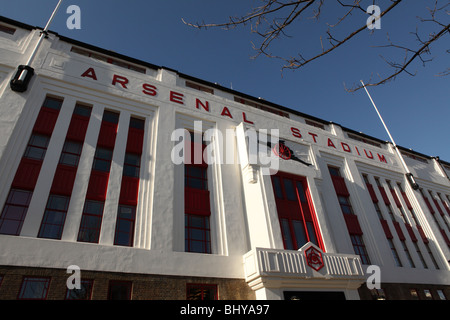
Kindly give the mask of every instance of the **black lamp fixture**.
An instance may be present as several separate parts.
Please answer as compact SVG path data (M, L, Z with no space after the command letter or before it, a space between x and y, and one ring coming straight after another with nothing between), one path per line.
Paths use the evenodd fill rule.
M34 69L31 67L27 65L19 65L19 66L11 81L10 82L10 86L13 91L20 92L25 92L27 89L31 79L33 77L34 73Z

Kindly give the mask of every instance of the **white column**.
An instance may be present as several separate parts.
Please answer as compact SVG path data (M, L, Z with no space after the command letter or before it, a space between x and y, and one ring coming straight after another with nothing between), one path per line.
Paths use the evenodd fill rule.
M99 244L105 244L112 245L114 241L115 229L117 219L118 207L121 185L124 159L126 150L127 141L130 118L130 113L126 111L121 111L117 131L109 177L107 189L107 194L104 206L102 222L100 233Z
M70 98L65 98L60 111L46 151L45 157L40 172L39 177L36 184L26 217L24 221L20 235L22 236L37 237L38 233L45 210L50 190L66 136L76 102L74 98L68 97Z

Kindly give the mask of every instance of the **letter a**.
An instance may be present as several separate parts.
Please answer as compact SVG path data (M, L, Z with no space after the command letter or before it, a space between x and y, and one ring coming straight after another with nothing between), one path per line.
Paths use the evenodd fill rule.
M72 15L67 19L66 24L68 29L70 30L77 29L81 29L81 10L79 6L75 5L70 5L67 9L66 13Z
M66 285L69 290L76 289L81 289L81 274L79 266L75 265L72 265L67 268L67 273L74 273L70 276L69 276L66 282Z
M367 273L373 273L367 278L367 282L366 282L368 290L375 289L381 289L381 284L380 286L381 280L381 276L380 267L376 265L369 265L367 269Z

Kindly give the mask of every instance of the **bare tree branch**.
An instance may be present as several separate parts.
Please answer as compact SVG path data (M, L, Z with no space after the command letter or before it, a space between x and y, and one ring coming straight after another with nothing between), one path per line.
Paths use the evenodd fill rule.
M286 69L297 70L308 64L333 52L344 45L354 40L358 34L367 28L366 19L370 15L364 8L370 4L375 4L375 0L367 2L363 0L335 0L335 4L345 9L345 13L339 13L335 23L327 22L328 28L325 32L328 45L324 45L324 39L320 35L320 51L307 58L303 52L297 52L295 56L285 57L271 53L274 46L273 41L282 37L289 37L287 28L306 15L311 19L319 19L325 6L330 7L334 4L331 1L317 0L260 0L262 4L241 17L230 17L227 23L189 23L182 19L184 24L200 29L215 28L219 27L228 30L240 26L251 25L251 31L259 36L262 40L258 45L252 44L256 53L253 59L261 55L283 61L282 70ZM429 34L427 40L422 39L417 28L413 33L418 43L417 47L413 48L394 43L388 38L388 44L380 47L404 51L404 58L400 62L391 60L381 57L393 71L385 76L378 75L379 80L366 82L366 86L376 86L387 83L403 73L414 76L408 69L414 61L419 60L424 65L433 59L424 57L431 54L431 46L449 32L449 25L439 20L438 14L450 15L446 9L450 4L449 0L442 6L440 0L435 0L433 6L427 8L429 17L425 18L417 17L422 24L427 24L440 28L436 32ZM346 36L340 37L336 36L338 29L343 22L351 18L353 14L358 14L358 19L363 15L363 25L347 32ZM401 4L403 0L390 0L390 6L380 13L380 18L384 17ZM352 92L359 90L363 87L358 83L354 88L345 90ZM450 74L449 68L438 76L442 76Z

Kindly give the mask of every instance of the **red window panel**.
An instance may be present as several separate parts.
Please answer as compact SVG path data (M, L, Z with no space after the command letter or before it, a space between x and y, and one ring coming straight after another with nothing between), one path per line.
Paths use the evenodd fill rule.
M366 185L372 200L374 203L378 203L378 200L373 187L372 184L368 183Z
M17 188L30 190L34 190L40 171L42 165L42 161L38 160L30 159L26 158L22 158L21 163L20 161L19 167L15 175L12 185L13 188Z
M401 229L400 223L396 221L393 221L394 227L395 228L399 238L401 241L405 241L406 239Z
M132 205L136 206L137 204L138 196L139 184L139 180L140 179L131 177L123 176L122 179L120 195L119 202L121 204L128 205Z
M404 200L409 210L413 209L413 208L405 192L403 191L401 192Z
M104 172L92 170L88 187L86 198L91 200L104 201L105 201L106 197L107 188L109 177L109 172Z
M105 122L102 122L98 139L97 145L102 147L113 148L115 144L115 142L117 131L117 124Z
M384 187L380 186L379 185L379 190L382 196L382 198L384 202L386 205L390 205L390 202L387 195L385 190Z
M66 139L80 141L84 141L87 129L89 122L90 117L80 116L82 115L73 114L69 127L67 134Z
M449 246L450 248L450 240L445 231L446 230L440 229L440 231L448 247Z
M50 192L53 194L65 195L70 196L72 192L77 171L77 167L62 165L61 164L57 167Z
M418 225L417 224L417 229L424 243L429 243L429 241L424 232L422 227Z
M390 191L398 208L401 208L402 206L402 205L394 189L390 189Z
M343 214L346 223L349 234L354 235L362 235L363 233L358 220L357 216L355 215Z
M431 205L431 203L430 203L428 198L426 197L424 197L424 200L431 214L435 214L435 212Z
M144 130L139 129L130 127L129 129L127 141L126 152L134 153L136 154L140 154L142 153L142 149L144 137Z
M52 109L44 107L42 107L37 118L37 119L33 128L33 132L43 134L51 135L53 131L55 125L59 114L59 110Z
M381 224L385 233L387 239L393 239L393 236L389 228L388 223L386 220L382 219L380 219Z
M444 213L439 204L437 200L438 199L433 198L434 203L436 207L437 208L440 215L443 216L444 216Z
M339 176L332 176L332 179L335 190L337 194L338 195L346 197L349 197L350 195L346 186L344 178Z
M414 233L411 225L409 224L405 224L405 226L409 234L411 239L413 242L417 242L418 240Z
M189 188L185 188L185 213L190 214L206 216L211 216L210 205L210 194L208 190L204 190Z

